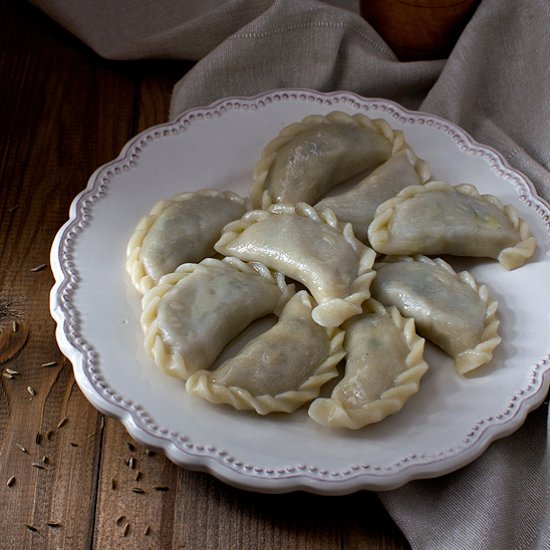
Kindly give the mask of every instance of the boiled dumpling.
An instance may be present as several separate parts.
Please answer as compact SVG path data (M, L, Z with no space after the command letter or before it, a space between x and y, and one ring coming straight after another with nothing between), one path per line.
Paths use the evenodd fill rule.
M493 349L502 341L497 332L499 322L496 317L497 302L490 299L486 285L477 285L472 275L465 271L457 273L447 263L440 259L433 260L422 256L398 258L387 258L382 262L375 264L377 275L371 287L373 297L386 305L398 307L402 315L415 319L417 333L438 346L455 359L455 370L463 374L491 361Z
M314 322L311 317L311 311L314 305L313 300L306 291L300 291L290 299L283 310L277 323L269 330L249 342L238 355L224 363L214 371L198 371L187 380L186 387L189 392L215 403L227 403L240 410L254 410L261 415L275 412L291 412L319 395L320 388L324 383L338 375L336 366L345 354L342 345L344 334L339 328L326 329Z
M219 236L224 225L233 220L240 218L247 209L245 200L230 191L203 190L195 192L181 193L168 200L159 201L147 216L140 221L128 244L126 266L134 285L142 294L155 285L163 275L173 272L182 263L195 263L215 253L213 246Z
M403 148L407 147L402 131L394 131L385 120L379 119L373 120L362 114L349 115L343 112L335 111L325 115L310 115L300 122L292 124L281 131L279 135L266 146L259 161L255 167L254 178L250 193L252 203L255 208L265 208L273 203L295 204L299 202L314 203L332 188L344 181L366 170L376 167Z
M338 326L346 319L360 312L362 302L369 297L369 285L375 275L371 268L375 257L374 251L355 239L351 226L339 224L332 212L318 213L311 207L302 202L295 206L283 205L273 205L267 210L250 211L240 220L227 225L215 248L221 254L237 257L245 261L257 261L305 285L319 305L312 310L313 320L324 326Z
M170 374L184 379L197 370L209 368L227 344L254 321L282 308L290 296L292 288L287 286L282 275L275 274L260 264L246 264L234 258L216 259L208 258L197 264L183 264L176 271L161 278L159 284L146 293L142 300L141 324L145 334L145 348L154 359L157 365Z
M378 207L375 217L368 230L369 243L377 252L393 255L412 255L416 254L485 257L497 259L507 269L513 269L522 265L534 252L536 243L526 222L520 219L512 206L503 206L493 195L479 195L474 186L466 184L451 186L443 182L431 182L425 185L408 187Z
M428 367L423 358L424 340L416 334L414 320L402 318L396 308L386 308L371 298L364 305L364 313L347 321L345 325L346 332L344 346L347 354L344 376L332 391L330 398L318 398L310 405L309 414L316 422L332 427L343 427L351 429L359 429L369 424L375 423L400 410L408 399L418 391L420 382Z
M377 207L385 201L393 197L404 188L413 185L419 185L428 181L431 172L428 163L417 158L410 149L406 149L391 157L383 164L347 192L323 199L315 205L316 209L331 208L341 222L351 222L356 237L364 243L368 243L367 231Z

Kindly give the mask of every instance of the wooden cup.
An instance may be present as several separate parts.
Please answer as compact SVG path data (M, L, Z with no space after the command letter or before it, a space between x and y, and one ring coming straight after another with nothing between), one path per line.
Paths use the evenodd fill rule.
M464 28L479 4L481 0L361 0L360 4L362 16L372 25L400 59L405 61L416 60L446 58L449 54Z

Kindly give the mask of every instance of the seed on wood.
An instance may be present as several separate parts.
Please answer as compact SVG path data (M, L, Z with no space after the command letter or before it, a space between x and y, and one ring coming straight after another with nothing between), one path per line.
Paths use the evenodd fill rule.
M132 443L128 442L127 441L128 450L129 448L130 452L135 452L135 447Z
M8 213L12 213L13 212L19 208L19 205L14 205L14 206L8 209Z
M150 533L150 526L148 526L150 525L146 526L144 533L144 536L148 536Z
M144 452L144 454L150 457L154 457L156 454L155 452L148 449L147 448Z
M38 446L39 445L41 444L42 436L40 432L37 432L35 438L35 442Z
M61 527L61 523L49 521L47 521L46 524L47 525L50 527L55 528Z
M35 527L29 524L25 524L27 523L23 524L27 527L27 529L33 532L38 532L38 529Z
M90 433L87 437L86 435L86 439L90 439L94 437L95 436L97 432L92 432L94 433Z
M62 427L67 423L68 419L68 417L65 417L61 419L57 425L57 427L58 429Z
M11 476L8 480L7 482L7 486L10 487L14 484L16 480L15 476Z
M21 373L18 371L10 368L6 368L5 371L7 373L13 375L18 375Z
M141 471L138 470L135 477L135 481L139 481L140 480L142 475Z
M16 445L20 451L24 453L28 453L28 450L27 452L26 448L21 445L17 443L16 444Z
M157 491L164 492L168 491L169 489L169 487L167 486L154 486L153 489Z
M116 481L113 477L113 479L111 479L111 489L114 490L116 489Z
M28 386L27 389L28 393L33 397L36 396L36 391L32 386Z
M130 527L130 525L131 524L127 523L124 528L123 532L123 536L126 537L128 535Z
M30 269L31 272L38 272L42 270L47 267L47 264L40 264Z
M144 494L145 492L142 488L136 487L131 488L132 492L139 494Z
M128 461L128 465L131 469L135 469L136 465L136 461L135 457L130 457Z
M48 429L48 430L45 435L46 439L49 441L50 441L52 436L55 431L54 429Z
M45 455L45 456L42 457L42 462L47 465L48 463L49 465L50 461L49 457Z
M34 462L31 465L36 468L44 470L45 468L45 467L42 463Z
M49 368L47 367L52 367L57 365L57 361L49 361L51 362L42 363L41 366L42 367Z
M17 332L18 328L18 322L14 320L12 323L12 329L14 333Z
M115 524L118 526L119 526L126 520L126 516L122 515L115 520Z
M79 447L78 443L74 442L70 442L70 445L73 447Z
M14 379L14 375L11 374L7 372L4 372L2 373L3 377L4 377L8 379Z

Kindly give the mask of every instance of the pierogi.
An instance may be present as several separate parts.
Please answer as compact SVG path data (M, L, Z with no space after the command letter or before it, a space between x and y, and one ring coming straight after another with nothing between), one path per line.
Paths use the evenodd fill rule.
M213 245L219 237L222 229L228 222L240 218L248 208L246 201L231 191L220 191L208 189L195 192L181 193L168 200L161 200L156 204L148 215L141 219L128 244L126 266L133 284L143 294L155 285L163 275L173 272L182 263L196 263L214 254Z
M329 398L317 398L309 407L309 416L319 423L332 427L342 427L352 429L360 429L369 424L377 422L400 410L408 399L418 391L421 379L428 369L428 365L423 357L424 339L416 335L414 319L402 317L395 307L386 308L374 299L369 299L364 305L362 314L347 321L345 325L345 338L346 362L344 377L334 388Z
M473 185L465 184L451 186L444 182L434 181L422 186L412 186L404 189L393 198L380 205L368 230L369 243L377 252L393 255L448 255L495 258L508 270L521 266L534 252L536 243L526 222L518 217L512 205L503 206L496 197L489 195L480 195Z
M253 208L267 208L271 203L295 204L302 202L313 204L332 188L363 171L376 167L407 146L402 132L392 129L388 123L381 119L372 119L362 114L349 115L338 110L324 116L312 115L283 129L264 149L260 160L255 167L250 194Z
M195 371L209 368L227 344L254 321L282 308L292 293L293 287L288 287L282 276L257 263L246 264L234 258L216 259L208 258L197 264L183 264L176 271L161 278L159 284L145 294L142 300L141 324L145 335L145 347L158 366L168 373L185 380Z
M372 296L385 305L397 307L403 316L414 318L418 333L438 346L454 358L456 371L462 374L469 372L490 361L494 348L502 341L497 332L499 322L496 316L498 303L490 298L487 287L477 283L471 274L465 271L456 273L449 264L440 259L432 259L422 256L388 258L382 262L375 264L377 275L372 285Z
M321 325L329 327L339 326L344 320L360 312L362 302L370 296L369 286L376 273L371 270L375 256L374 251L355 238L350 223L342 226L330 211L320 214L304 202L295 206L285 205L273 205L266 210L251 210L240 219L227 225L215 248L221 254L237 257L245 261L258 261L305 285L318 303L312 312L313 319Z
M314 302L307 292L302 289L289 300L274 326L248 343L240 353L213 371L202 370L195 373L187 380L186 389L190 393L216 403L226 403L240 410L253 410L262 415L274 412L291 412L319 395L321 386L338 375L337 365L345 354L342 343L345 332L339 328L325 328L314 322L311 316Z

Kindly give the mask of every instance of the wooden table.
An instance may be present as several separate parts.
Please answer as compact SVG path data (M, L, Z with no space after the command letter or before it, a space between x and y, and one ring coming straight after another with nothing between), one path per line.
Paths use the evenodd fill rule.
M322 497L305 493L262 495L234 489L208 475L179 469L161 455L152 455L132 440L120 423L97 412L85 398L74 381L71 365L58 350L48 301L53 279L49 267L49 251L54 235L67 218L70 202L85 186L89 175L100 165L115 158L126 141L142 129L167 120L168 102L173 84L192 66L185 62L112 62L103 60L29 4L2 1L0 8L0 309L0 511L0 548L7 550L32 549L144 548L231 549L277 548L294 549L401 549L409 546L373 492L361 492L343 497Z

